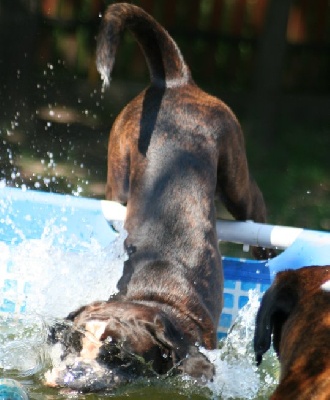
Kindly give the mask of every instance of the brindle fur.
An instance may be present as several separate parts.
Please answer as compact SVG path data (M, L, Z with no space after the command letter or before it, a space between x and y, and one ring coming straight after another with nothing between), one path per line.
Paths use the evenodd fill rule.
M144 52L150 72L151 84L125 107L114 122L109 139L106 198L127 205L126 229L128 233L125 245L129 258L125 263L123 275L118 284L119 293L107 302L100 302L83 307L67 317L75 327L83 328L88 321L106 320L106 326L99 340L104 341L110 337L116 342L121 343L125 351L139 355L152 362L153 370L161 374L166 373L174 367L195 377L213 378L214 368L198 350L196 344L212 350L217 346L217 328L222 307L223 275L216 230L215 194L219 196L236 219L265 222L266 211L262 194L249 173L241 128L232 111L220 100L204 92L196 86L177 46L167 32L152 17L133 4L112 4L106 11L98 39L97 54L98 69L107 79L112 69L121 34L126 28L131 32ZM257 248L255 254L266 259L273 252ZM109 354L106 358L109 366L113 365Z
M254 345L258 363L262 361L262 356L270 347L272 333L273 335L273 347L278 355L281 367L280 382L271 399L276 400L290 400L294 399L305 400L330 400L330 292L322 289L321 285L330 280L330 266L313 266L294 270L290 270L278 273L272 286L268 289L263 298L257 315Z

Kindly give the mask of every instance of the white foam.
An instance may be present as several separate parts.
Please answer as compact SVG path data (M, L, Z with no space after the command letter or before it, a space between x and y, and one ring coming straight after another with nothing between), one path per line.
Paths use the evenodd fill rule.
M219 350L214 350L210 351L202 350L205 355L210 359L215 366L216 372L213 382L209 382L208 386L216 396L221 396L221 399L226 400L237 398L251 399L262 398L268 398L272 392L277 382L276 374L278 370L278 363L273 352L269 351L264 357L263 363L261 367L257 367L252 346L255 323L255 318L259 305L259 298L260 294L256 291L249 291L249 303L240 310L237 318L232 329L222 343Z
M126 236L122 223L117 223L116 227L119 231L109 248L104 249L95 241L83 244L79 241L79 251L63 251L56 244L65 230L65 226L60 227L54 226L50 221L46 225L41 239L28 240L23 238L21 243L13 245L0 241L0 304L2 308L0 315L0 369L8 373L19 377L30 376L40 373L53 358L53 354L49 354L46 338L48 334L48 326L53 323L54 318L62 318L75 309L94 300L108 299L111 294L115 293L118 280L122 274L123 264L125 257L123 249L123 242ZM15 314L4 311L5 307L9 302L15 305ZM72 249L78 239L72 236Z
M45 316L63 318L70 312L84 304L96 300L107 300L111 294L116 293L116 285L122 273L124 259L123 242L126 235L121 224L115 226L122 229L108 248L104 249L95 241L91 240L91 243L79 244L83 251L65 251L54 245L54 241L60 238L63 228L49 225L45 227L44 234L41 239L24 240L19 244L13 246L1 243L0 255L1 269L0 285L4 288L5 280L16 283L0 291L0 305L5 299L16 304L15 312L36 313ZM76 238L72 238L72 242L79 240Z
M16 376L31 376L40 372L44 366L46 358L46 350L45 346L47 331L44 319L37 314L20 316L19 318L9 315L0 318L0 368L3 372L14 371Z

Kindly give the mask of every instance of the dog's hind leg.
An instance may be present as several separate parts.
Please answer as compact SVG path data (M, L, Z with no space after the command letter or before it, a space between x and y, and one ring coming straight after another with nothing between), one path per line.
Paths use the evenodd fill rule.
M228 141L224 137L219 157L217 176L217 186L216 191L225 206L235 219L240 221L251 220L255 222L266 223L266 207L263 196L258 186L249 172L243 137L239 127L236 127L234 134L228 136ZM273 250L255 247L252 251L255 258L260 259L273 258L276 254Z

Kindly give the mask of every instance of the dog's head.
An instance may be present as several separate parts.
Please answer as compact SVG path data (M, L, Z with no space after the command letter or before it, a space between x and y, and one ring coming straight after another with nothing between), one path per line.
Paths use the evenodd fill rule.
M260 307L257 314L254 341L254 350L256 355L257 365L261 363L263 354L270 348L272 337L273 341L273 346L281 362L281 349L283 346L283 334L284 328L290 326L290 331L286 338L288 349L293 344L297 337L300 338L307 334L305 326L306 318L307 324L314 324L313 319L318 324L321 331L323 320L322 313L328 313L330 304L329 301L329 294L322 285L330 279L330 266L312 266L303 268L296 270L289 270L278 273L273 283L263 296Z
M165 313L156 308L141 304L126 302L108 301L110 302L98 302L82 308L70 314L64 324L58 324L51 329L50 339L52 343L60 343L63 349L61 364L46 374L46 384L53 386L64 386L81 391L91 391L111 389L121 384L126 383L140 376L154 376L171 372L169 371L187 373L195 378L208 380L212 378L214 373L214 368L207 358L195 348L191 346L183 333L171 320Z

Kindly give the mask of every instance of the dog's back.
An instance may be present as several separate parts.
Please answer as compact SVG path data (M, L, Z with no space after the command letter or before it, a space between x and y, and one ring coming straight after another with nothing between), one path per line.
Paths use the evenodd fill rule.
M192 85L181 87L179 92L175 89L168 89L164 92L158 89L150 88L143 93L121 113L112 129L109 150L109 159L114 160L118 154L119 148L116 143L125 143L126 156L121 155L120 161L129 159L129 184L125 199L122 191L112 190L119 181L114 175L118 169L118 163L110 165L108 177L111 181L112 192L121 194L119 198L111 196L115 200L127 201L127 217L125 226L128 234L125 244L130 258L125 264L124 274L118 285L120 292L130 296L148 298L148 292L155 293L160 298L160 282L162 282L163 302L180 305L183 293L190 293L189 297L190 304L185 304L185 313L203 319L206 326L213 326L212 330L207 329L212 338L202 342L209 347L214 347L216 343L216 328L222 306L222 270L215 225L216 218L214 200L217 181L217 171L219 140L217 133L198 121L201 110L196 110L194 101L196 96L203 95L208 104L203 111L205 119L209 120L207 113L216 113L219 104ZM148 123L152 114L157 114L150 133ZM196 310L197 305L205 308ZM158 268L154 265L163 265L163 268ZM163 261L169 263L165 268ZM154 286L151 276L155 277ZM161 102L156 101L161 95ZM127 132L128 138L123 138ZM189 103L193 95L194 100ZM211 325L206 319L211 320Z

